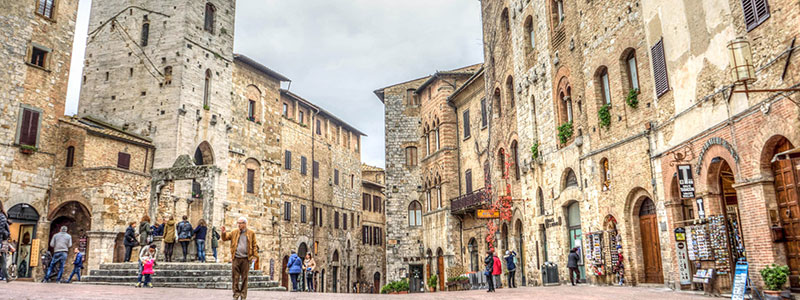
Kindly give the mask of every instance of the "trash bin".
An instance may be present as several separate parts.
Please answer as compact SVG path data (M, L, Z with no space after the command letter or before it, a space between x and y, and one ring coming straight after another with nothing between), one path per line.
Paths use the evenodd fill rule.
M550 262L545 262L541 269L543 285L559 284L559 280L558 269L557 264Z

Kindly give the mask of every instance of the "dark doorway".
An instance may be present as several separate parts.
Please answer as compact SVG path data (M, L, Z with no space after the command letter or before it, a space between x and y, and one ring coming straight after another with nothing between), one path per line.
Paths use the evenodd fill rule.
M373 294L377 294L380 290L381 286L381 277L379 272L376 272L373 277L373 287L372 292Z
M282 274L281 279L281 283L283 287L287 289L288 292L289 288L289 277L287 271L288 260L289 258L288 256L284 256L282 265L281 266Z

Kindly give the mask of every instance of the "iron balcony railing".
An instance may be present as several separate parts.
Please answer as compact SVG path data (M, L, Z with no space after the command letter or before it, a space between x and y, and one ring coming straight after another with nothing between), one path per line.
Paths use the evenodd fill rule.
M489 200L485 188L482 188L467 194L461 195L450 200L451 202L451 213L463 213L477 208L489 203Z

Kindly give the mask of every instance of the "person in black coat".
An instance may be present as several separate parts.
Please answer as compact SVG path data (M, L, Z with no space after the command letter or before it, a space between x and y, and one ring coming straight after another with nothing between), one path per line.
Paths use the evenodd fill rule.
M130 261L132 249L137 245L137 240L135 234L135 230L134 228L135 222L130 222L125 232L124 237L123 243L125 247L125 253L123 262L128 262Z
M196 245L197 251L197 255L196 257L199 262L206 262L205 249L205 242L207 234L207 227L205 222L202 218L199 222L197 227L193 230L193 234L195 238Z
M567 266L569 270L571 284L574 286L579 281L581 276L579 270L578 265L580 258L578 251L578 247L571 249L568 258Z
M494 276L492 275L494 266L494 255L492 250L488 250L487 252L487 256L484 260L485 265L486 263L486 268L484 274L486 276L487 280L488 290L487 292L495 292L495 286L493 278Z
M10 235L9 222L5 211L2 202L0 202L0 248L3 243L9 239ZM10 283L7 272L7 259L11 259L6 255L11 253L4 251L0 253L0 276ZM10 252L10 248L6 250Z

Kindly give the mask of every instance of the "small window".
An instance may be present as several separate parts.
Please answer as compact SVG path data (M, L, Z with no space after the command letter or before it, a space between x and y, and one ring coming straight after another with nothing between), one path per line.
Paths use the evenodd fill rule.
M307 223L306 211L306 207L305 205L301 205L300 207L301 209L301 213L300 217L301 219L301 223Z
M284 220L287 221L291 221L291 202L284 202Z
M515 105L515 96L513 78L514 77L508 76L506 80L506 87L507 97L509 101L510 106L513 108Z
M334 214L334 229L339 229L339 225L340 221L339 218L339 214L340 213L336 212Z
M636 60L635 51L631 51L626 58L626 63L629 86L632 89L639 90L638 74L638 70Z
M379 213L382 211L381 202L381 198L376 196L373 196L373 200L372 211L375 212Z
M412 146L410 146L405 148L406 160L406 166L411 167L416 166L417 164L417 148Z
M470 169L465 172L465 182L466 192L467 194L472 193L473 189L472 184L472 173L471 169Z
M315 178L319 178L319 162L317 161L313 161L312 165L312 169L313 177Z
M68 148L67 146L66 157L66 162L65 167L73 167L74 163L74 153L75 149L74 146L69 146Z
M334 171L334 183L335 185L339 185L339 171L340 170L336 169Z
M415 94L416 90L414 89L408 89L406 92L406 97L407 105L412 106L419 106L419 95Z
M255 178L255 170L251 169L247 169L247 179L246 189L247 193L252 194L256 193L255 192L254 184Z
M256 102L253 100L249 100L248 103L248 120L253 121L255 121L255 112Z
M607 68L603 67L602 66L597 78L600 82L600 93L602 97L602 102L605 106L605 104L611 104L611 100L609 78Z
M469 110L467 110L463 112L463 125L464 137L465 139L470 137L471 136L470 127L470 117Z
M321 122L318 118L316 121L316 133L317 135L321 135Z
M149 35L150 24L149 21L145 21L142 25L140 46L144 47L148 45ZM147 16L145 16L146 20Z
M487 116L487 110L486 99L484 98L485 99L481 99L481 124L482 128L483 128L487 127L488 123Z
M609 190L610 186L610 171L608 159L604 158L601 161L601 168L602 190L605 191Z
M36 13L45 17L50 18L52 19L55 6L55 0L38 0L38 4L36 9Z
M565 17L564 9L563 0L557 0L555 1L557 13L557 24L559 24L560 25L563 21Z
M318 212L317 211L318 225L320 227L324 226L323 225L323 219L322 208L317 208Z
M307 159L305 156L301 156L301 167L300 171L301 175L307 175Z
M367 228L366 226L362 226L362 244L365 245L367 244Z
M421 204L417 201L412 201L408 208L408 218L409 226L421 226L422 224L422 209Z
M292 169L291 162L291 158L292 152L288 150L286 150L285 153L285 163L284 161L285 168L286 170L290 170Z
M126 170L130 169L130 158L131 158L130 154L122 152L118 152L118 158L117 167L122 169L126 169Z
M41 47L33 46L31 51L30 64L43 68L47 68L47 60L49 57L50 52Z
M210 105L210 91L211 87L212 71L208 68L205 73L204 92L203 102L204 108L208 108Z
M769 6L766 0L741 0L742 4L744 19L746 26L748 32L756 28L770 17Z
M289 112L288 105L287 103L283 103L283 111L282 115L287 118L288 118L289 114L288 114Z
M168 66L164 68L164 85L170 85L172 80L172 76L173 70L171 66Z
M207 2L205 10L205 15L204 30L208 32L213 34L215 29L215 21L216 7L212 4Z
M299 110L298 121L300 124L304 124L304 120L305 120L304 116L304 112L303 110Z
M535 34L533 25L532 16L528 16L525 22L525 27L526 37L528 41L527 45L529 46L528 50L529 52L535 49Z
M40 126L40 118L41 112L30 108L23 107L20 115L17 136L17 142L19 145L36 146L38 145L38 138L39 134L38 130Z
M342 216L342 222L343 230L347 230L348 226L348 217L347 213L343 213Z

